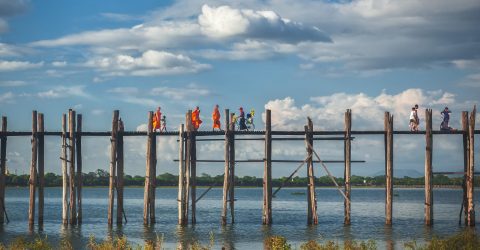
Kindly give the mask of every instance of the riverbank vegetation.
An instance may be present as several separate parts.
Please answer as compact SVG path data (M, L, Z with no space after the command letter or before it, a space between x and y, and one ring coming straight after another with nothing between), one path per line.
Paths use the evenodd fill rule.
M109 173L99 168L96 172L82 173L82 182L84 186L108 186L109 180ZM370 177L366 176L359 176L353 175L351 179L352 186L384 186L385 182L385 176ZM223 175L211 176L207 174L202 174L197 177L197 186L223 186ZM448 186L461 186L463 181L463 177L449 177L445 175L435 175L433 179L433 185ZM241 177L235 176L235 186L262 187L263 183L263 179L255 176L245 176ZM178 175L168 173L157 175L156 180L156 186L178 186ZM10 174L6 176L7 186L28 186L29 180L29 175L20 175ZM425 183L423 177L414 178L410 177L404 177L402 178L394 178L394 185L405 186L421 186ZM49 187L62 186L62 176L51 173L45 173L45 185ZM124 175L124 186L143 186L145 180L144 176L138 176ZM292 187L305 187L308 181L306 177L300 177L296 176L292 180L288 181L287 186ZM333 186L332 182L328 176L322 176L315 179L316 187L324 187ZM280 186L288 177L281 177L272 179L273 186ZM336 180L341 186L344 182L343 178L336 178ZM480 180L478 177L475 181L475 186L480 186Z
M355 241L349 240L342 242L328 240L323 242L313 240L300 244L300 246L292 246L285 237L279 236L270 236L265 239L263 243L264 249L269 250L290 250L294 249L307 250L373 250L378 249L377 243L373 240L363 241ZM474 230L466 229L464 231L448 237L435 237L424 244L418 244L414 241L407 242L403 246L404 249L413 250L459 250L461 249L468 250L480 249L480 237L476 234ZM125 236L108 239L101 241L97 241L95 237L91 236L86 246L87 249L96 250L131 250L135 249L156 250L164 249L163 244L163 237L159 236L154 240L147 240L143 246L130 243ZM54 245L49 242L48 238L38 236L33 239L27 239L23 237L17 238L8 244L0 243L0 250L15 250L20 249L43 250L51 250L55 249L68 250L73 250L74 248L70 242L66 240L61 241L58 245ZM212 250L215 244L215 238L211 232L209 243L204 245L195 240L188 242L183 242L181 246L177 245L182 249L195 250Z

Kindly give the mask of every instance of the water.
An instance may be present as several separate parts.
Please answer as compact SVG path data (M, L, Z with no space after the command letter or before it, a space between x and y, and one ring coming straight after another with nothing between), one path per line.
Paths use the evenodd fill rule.
M61 220L61 187L45 189L45 205L44 226L40 230L37 225L34 232L30 233L28 227L28 202L29 192L27 188L8 188L6 194L6 208L11 222L0 228L0 240L5 243L20 235L37 234L46 235L50 241L57 242L64 238L70 239L76 248L83 248L92 234L98 239L119 235L126 235L131 242L143 244L146 239L155 239L159 234L164 236L164 247L173 248L180 242L186 242L197 239L204 244L208 244L212 232L215 240L215 248L227 247L241 249L261 249L264 237L271 235L284 235L292 245L298 247L301 243L312 239L319 240L336 240L342 243L344 239L361 240L375 239L380 247L391 244L401 247L403 243L414 239L421 243L435 235L439 236L448 235L462 230L463 226L458 226L458 217L462 196L461 189L434 189L434 227L424 227L424 189L395 189L393 201L393 227L384 226L384 206L385 194L383 188L353 188L352 193L351 226L343 226L343 199L335 188L323 188L317 189L319 225L310 227L306 223L306 210L307 206L306 195L291 194L297 192L306 192L306 188L286 188L279 192L273 202L273 223L271 227L262 226L262 188L236 188L235 195L238 200L235 204L235 224L222 227L220 221L222 206L222 188L213 188L197 205L197 225L183 228L177 225L177 188L158 188L156 192L156 224L149 227L143 226L143 188L126 188L124 194L124 205L128 221L126 225L109 229L107 225L108 188L83 188L83 225L65 229ZM201 194L205 189L199 187L196 194ZM479 195L475 192L475 200L479 201Z

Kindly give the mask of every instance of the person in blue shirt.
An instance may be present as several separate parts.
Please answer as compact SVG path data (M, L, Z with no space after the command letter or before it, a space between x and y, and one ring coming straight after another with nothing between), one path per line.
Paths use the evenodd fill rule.
M452 112L447 108L449 107L445 107L445 108L441 113L441 114L443 117L443 119L440 126L440 130L443 131L452 131L456 130L454 129L449 126L450 113Z

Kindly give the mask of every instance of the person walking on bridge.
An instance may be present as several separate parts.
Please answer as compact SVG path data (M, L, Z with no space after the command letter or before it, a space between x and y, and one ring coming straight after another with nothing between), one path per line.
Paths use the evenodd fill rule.
M153 119L153 131L156 131L161 129L161 119L162 115L161 111L161 107L157 107L157 109L154 114Z
M192 122L192 126L193 124L195 130L196 132L199 128L202 121L200 118L200 110L198 106L197 105L195 109L192 113L192 118L191 116Z
M221 125L220 118L221 118L219 110L219 106L217 103L217 106L216 104L212 113L213 126L212 130L215 131L215 129L221 130Z

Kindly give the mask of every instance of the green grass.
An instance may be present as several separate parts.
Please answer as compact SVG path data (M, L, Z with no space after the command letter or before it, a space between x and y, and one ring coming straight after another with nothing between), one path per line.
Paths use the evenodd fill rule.
M299 248L293 247L288 242L285 237L276 235L265 238L263 246L267 250L289 250L293 249L308 250L372 250L377 249L376 242L372 240L364 241L352 241L348 240L341 243L329 240L330 241L320 242L313 240L301 244ZM415 241L411 241L404 244L404 249L415 250L451 250L462 249L469 250L480 249L480 238L473 229L466 229L464 231L451 236L441 238L436 237L422 245L418 245ZM155 250L159 250L163 249L163 236L159 236L154 240L148 240L142 245L133 244L128 241L126 236L110 238L101 241L97 241L95 237L91 236L85 249L96 250ZM20 249L43 250L51 250L55 249L66 250L73 250L74 248L70 242L66 240L62 240L58 245L52 245L46 237L38 236L32 239L21 237L16 238L7 245L0 243L0 250L15 250ZM215 238L212 231L209 237L209 245L202 245L199 241L194 239L181 246L182 249L193 250L208 250L213 249L215 242Z

